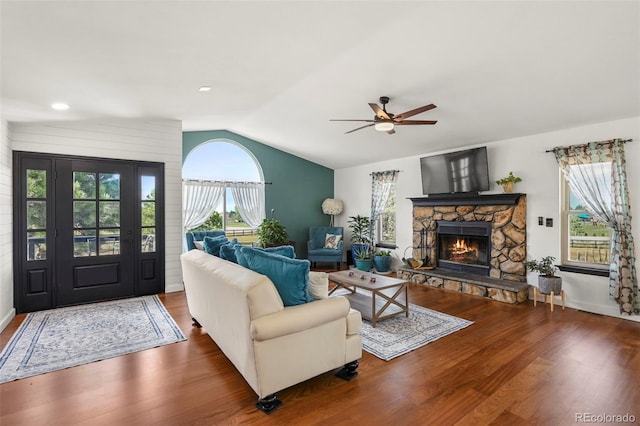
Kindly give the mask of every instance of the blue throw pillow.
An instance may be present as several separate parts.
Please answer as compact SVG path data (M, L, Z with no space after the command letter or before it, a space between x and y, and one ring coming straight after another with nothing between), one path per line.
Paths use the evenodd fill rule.
M237 262L235 262L241 265L241 266L249 268L244 255L240 250L242 248L249 248L249 249L281 255L295 260L295 252L293 246L282 246L265 248L259 247L251 247L238 245L233 247Z
M297 258L296 257L295 252L293 246L287 245L283 246L282 246L263 248L257 248L260 250L274 254L276 254L284 256L293 259Z
M229 244L223 244L220 248L220 258L230 261L234 263L238 263L237 257L235 253L235 246L243 247L241 243L237 242L237 239L234 238Z
M208 253L215 256L220 257L220 248L222 245L229 244L229 242L226 236L221 236L213 237L205 236L203 242L204 250Z
M243 247L239 250L244 257L249 269L267 276L274 284L283 302L284 306L291 306L303 304L314 300L308 293L308 287L310 266L310 262L305 259L293 259L266 251L247 247Z

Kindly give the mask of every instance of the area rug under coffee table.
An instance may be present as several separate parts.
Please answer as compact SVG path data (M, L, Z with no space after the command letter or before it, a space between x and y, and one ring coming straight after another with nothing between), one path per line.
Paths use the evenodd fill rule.
M375 329L368 321L363 320L361 333L363 341L363 349L379 358L387 361L421 347L473 324L473 322L416 305L410 303L409 310L409 316L399 315L377 322Z
M69 307L29 313L0 355L0 383L6 382L148 349L185 340L186 338L157 296L146 296L134 298Z

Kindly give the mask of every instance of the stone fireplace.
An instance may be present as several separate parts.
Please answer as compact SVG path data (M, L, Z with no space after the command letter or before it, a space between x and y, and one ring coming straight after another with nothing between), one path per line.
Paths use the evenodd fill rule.
M413 257L426 260L428 265L443 269L517 282L526 282L526 194L460 195L452 194L447 196L413 198Z
M424 260L429 269L398 268L397 274L399 278L423 285L479 296L506 303L522 303L528 299L529 286L526 281L526 196L522 194L502 194L480 195L454 194L434 197L413 198L413 246L412 257Z

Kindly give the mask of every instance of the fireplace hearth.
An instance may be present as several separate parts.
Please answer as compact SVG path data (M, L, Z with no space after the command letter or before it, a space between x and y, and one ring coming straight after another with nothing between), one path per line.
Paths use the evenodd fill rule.
M437 257L437 266L449 270L484 276L489 276L490 264L490 249L491 223L480 221L459 222L449 221L437 221L436 233Z

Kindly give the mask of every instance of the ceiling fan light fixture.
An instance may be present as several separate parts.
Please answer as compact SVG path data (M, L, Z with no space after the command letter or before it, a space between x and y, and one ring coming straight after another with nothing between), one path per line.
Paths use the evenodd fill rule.
M394 129L394 124L392 120L382 120L377 122L376 122L374 126L375 130L383 132L387 132Z

